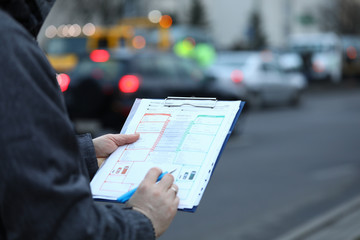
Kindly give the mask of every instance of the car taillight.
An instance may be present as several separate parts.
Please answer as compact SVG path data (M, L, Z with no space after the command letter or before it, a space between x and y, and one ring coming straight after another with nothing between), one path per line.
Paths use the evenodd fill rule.
M105 62L109 60L110 56L109 52L105 50L101 49L95 49L97 50L93 50L90 54L90 59L95 62Z
M65 92L67 90L70 83L70 78L67 74L61 73L63 74L58 74L57 76L57 80L59 85L62 92Z
M119 89L120 91L126 93L133 93L137 91L140 85L140 82L138 77L133 75L124 75L119 81L119 85L118 83Z
M347 48L346 51L347 57L351 60L352 60L356 59L357 55L357 51L355 47L351 46Z
M242 82L244 78L243 73L242 71L238 70L234 70L231 74L231 79L234 83L238 83Z

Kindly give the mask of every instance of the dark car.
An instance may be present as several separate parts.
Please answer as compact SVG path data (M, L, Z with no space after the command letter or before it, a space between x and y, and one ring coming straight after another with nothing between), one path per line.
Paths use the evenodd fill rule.
M70 117L74 120L79 119L97 119L104 125L110 127L120 127L131 109L133 103L136 98L165 98L169 96L207 96L207 85L211 80L207 79L201 69L193 62L187 59L180 58L171 53L165 52L142 52L137 54L125 52L116 52L110 53L105 50L94 50L87 59L83 59L69 75L59 75L59 81L62 88Z

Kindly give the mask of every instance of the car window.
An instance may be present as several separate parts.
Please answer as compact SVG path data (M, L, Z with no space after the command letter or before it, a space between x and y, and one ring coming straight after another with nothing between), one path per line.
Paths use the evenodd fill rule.
M49 54L58 55L62 54L75 53L82 53L86 52L86 38L55 38L48 41L50 42L47 43L45 51Z
M270 62L272 63L263 62L265 63L262 63L261 67L263 71L270 72L276 72L280 71L280 70L279 66L274 63Z

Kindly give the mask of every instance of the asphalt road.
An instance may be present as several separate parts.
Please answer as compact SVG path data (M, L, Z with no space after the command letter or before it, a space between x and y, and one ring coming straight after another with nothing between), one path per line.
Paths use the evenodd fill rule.
M242 133L231 137L223 153L198 209L195 213L179 212L169 229L160 239L165 240L190 240L195 239L218 240L271 240L318 215L359 194L360 188L360 88L347 86L339 87L317 87L305 93L304 100L299 108L278 107L246 112L242 115Z

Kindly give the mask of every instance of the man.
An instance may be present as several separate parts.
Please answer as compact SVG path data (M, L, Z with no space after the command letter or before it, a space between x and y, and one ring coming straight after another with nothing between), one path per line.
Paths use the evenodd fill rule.
M55 73L40 49L35 39L43 21L53 4L53 0L2 0L0 4L0 126L0 239L153 239L161 235L168 227L176 213L179 200L176 195L177 189L172 176L168 174L156 185L156 180L161 173L160 169L154 168L149 171L136 192L124 208L118 205L98 205L92 200L89 183L98 168L98 159L106 157L115 150L118 146L134 142L138 139L139 135L128 135L110 134L92 140L90 135L75 136L56 80Z

